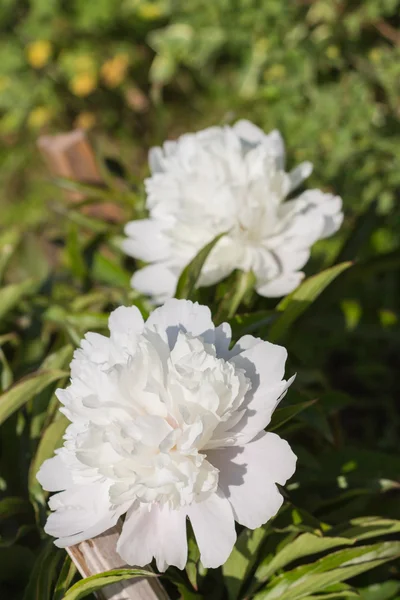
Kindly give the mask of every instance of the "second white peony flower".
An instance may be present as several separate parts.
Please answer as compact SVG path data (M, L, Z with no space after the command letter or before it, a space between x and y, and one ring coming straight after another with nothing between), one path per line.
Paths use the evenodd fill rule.
M109 321L110 337L88 332L75 354L71 366L71 386L56 393L63 406L62 411L71 422L66 431L64 444L51 459L44 462L37 476L43 487L53 493L48 504L52 510L44 531L55 537L57 546L65 547L96 536L113 526L122 515L126 514L116 550L129 565L145 566L155 558L159 570L163 571L171 564L183 570L187 560L187 518L191 522L204 567L217 567L227 561L236 539L235 521L252 529L259 527L277 513L283 501L276 484L284 484L295 472L296 458L287 442L275 434L264 432L274 410L293 380L284 380L284 370L287 353L284 348L247 335L230 349L231 333L227 323L215 328L208 308L185 300L169 300L164 306L154 311L145 323L137 307L120 307L111 314Z
M341 198L314 188L294 197L289 198L312 171L311 163L303 162L290 172L285 171L285 151L282 137L277 130L267 134L251 123L243 120L230 127L212 127L194 134L183 135L176 141L167 141L162 148L152 148L149 156L152 175L146 182L148 218L126 224L123 248L127 254L151 264L133 274L131 283L134 288L151 296L157 304L174 295L178 279L183 269L201 249L219 234L226 233L215 246L205 264L199 282L199 286L212 285L229 275L233 270L252 271L256 277L256 290L261 296L276 297L286 295L298 286L304 275L301 270L309 259L311 246L318 240L330 236L338 230L343 219Z

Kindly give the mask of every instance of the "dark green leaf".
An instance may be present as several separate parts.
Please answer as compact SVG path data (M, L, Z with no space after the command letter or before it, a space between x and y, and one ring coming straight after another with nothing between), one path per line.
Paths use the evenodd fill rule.
M268 431L274 431L283 425L283 424L292 419L298 414L303 411L317 402L317 399L299 403L276 409L273 414L271 420L270 424L268 426Z
M63 550L59 549L55 547L51 539L45 545L36 560L29 579L29 582L24 595L23 600L51 600L53 585L56 579L58 565L64 554Z
M199 252L185 268L179 278L176 290L175 297L181 299L190 298L195 288L205 262L211 252L219 241L227 233L222 233L217 236L203 248Z
M282 313L274 322L269 331L268 340L275 342L282 339L290 327L300 316L316 299L330 283L344 271L349 268L352 264L351 262L346 262L330 268L314 276L307 279L293 292L282 300L278 305L276 310Z
M61 571L56 584L52 600L63 600L64 597L74 578L77 571L74 564L68 555L66 555Z

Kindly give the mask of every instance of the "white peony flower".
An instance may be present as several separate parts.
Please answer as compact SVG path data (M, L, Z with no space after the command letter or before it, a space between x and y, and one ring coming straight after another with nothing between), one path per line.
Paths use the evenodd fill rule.
M56 456L44 462L36 477L46 490L56 492L48 501L52 510L45 528L46 533L58 538L55 545L65 547L100 534L115 524L121 515L127 513L116 550L128 564L143 566L156 559L158 568L163 571L171 564L183 569L187 560L186 519L190 519L205 567L217 567L226 561L236 541L235 521L252 529L259 527L278 512L283 500L276 483L283 485L294 473L296 458L287 442L275 434L264 432L274 410L293 380L284 381L285 348L246 335L230 350L230 327L226 323L215 328L208 308L189 301L173 299L152 313L145 324L137 307L119 307L109 318L110 338L89 332L74 356L71 366L71 385L65 390L58 390L57 395L63 406L62 411L71 422L66 431L64 446L56 452Z
M126 225L123 249L130 256L152 263L134 274L131 283L134 288L153 297L155 302L161 303L174 294L180 273L200 249L221 233L230 232L218 242L206 262L198 285L205 286L218 282L236 269L255 272L257 292L263 296L276 297L285 295L297 287L304 275L300 270L309 259L311 246L319 239L329 236L338 230L343 218L340 198L316 189L306 191L293 199L285 200L312 172L312 163L304 162L289 173L285 172L285 153L283 139L277 130L267 135L252 123L243 120L230 127L213 127L194 134L183 135L176 141L167 141L162 148L152 148L149 158L152 175L146 182L148 219L133 221Z

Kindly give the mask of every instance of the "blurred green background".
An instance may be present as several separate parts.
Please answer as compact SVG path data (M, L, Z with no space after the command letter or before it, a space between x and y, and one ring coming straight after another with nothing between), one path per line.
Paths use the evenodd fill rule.
M0 475L0 521L11 514L0 542L0 554L6 597L31 599L22 592L42 541L46 497L34 479L39 463L53 452L65 426L56 411L55 379L41 380L43 370L67 369L73 348L87 330L105 331L108 311L120 304L136 303L145 315L150 305L128 286L135 264L119 251L122 226L86 216L68 204L63 190L53 184L35 145L39 135L86 128L98 155L116 158L126 169L102 170L109 189L103 198L120 203L126 220L144 215L142 182L147 173L147 149L188 131L247 118L268 131L277 127L286 139L289 167L305 159L314 162L314 172L308 184L343 196L345 221L340 233L315 245L307 276L346 259L356 265L333 283L281 340L289 349L289 371L298 373L294 389L287 395L289 404L320 400L283 429L299 457L299 486L290 490L292 503L310 511L316 519L336 525L365 514L400 518L398 495L400 411L398 407L400 356L400 157L400 2L396 0L157 0L96 0L0 0L0 308L0 388L3 393L28 373L40 374L27 402L17 401L10 412L2 412ZM398 568L386 566L356 582L362 600L398 600L400 591ZM254 297L241 311L256 314L274 308L274 301ZM258 321L251 332L268 338L268 329ZM212 305L214 291L201 290L199 299ZM247 317L233 323L237 336L244 331ZM9 536L26 537L20 545L5 544ZM230 282L219 285L216 296L223 294Z

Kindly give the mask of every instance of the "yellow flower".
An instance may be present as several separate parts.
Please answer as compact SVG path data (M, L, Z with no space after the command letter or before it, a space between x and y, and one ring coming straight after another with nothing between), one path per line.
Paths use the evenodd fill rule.
M49 122L52 116L52 111L48 107L42 106L38 106L29 113L27 121L28 125L31 129L39 129Z
M86 111L82 111L76 118L74 122L74 125L76 128L83 129L87 130L92 128L96 123L96 117L93 112Z
M329 45L326 50L325 52L327 57L332 60L333 60L337 59L340 55L340 51L338 47L334 45Z
M155 20L160 18L164 15L164 11L163 7L159 4L148 2L146 2L139 5L137 9L137 15L144 20Z
M265 71L264 76L265 80L280 80L284 78L286 74L286 68L284 65L280 64L274 64L271 66Z
M73 66L75 71L81 73L90 73L96 71L96 66L95 62L93 58L90 54L78 54L73 59Z
M32 67L36 69L40 69L44 67L48 62L52 52L52 46L50 42L46 40L36 40L27 46L27 58L29 63Z
M80 97L84 97L89 95L96 89L97 85L97 79L95 73L84 72L78 74L74 76L70 82L69 86L73 94Z
M127 70L129 66L129 56L126 54L117 54L116 56L108 60L102 65L101 70L101 75L106 86L112 88L116 87L124 80Z

